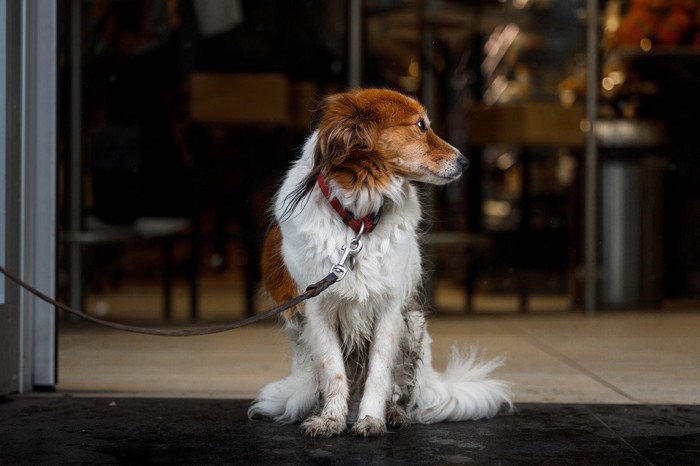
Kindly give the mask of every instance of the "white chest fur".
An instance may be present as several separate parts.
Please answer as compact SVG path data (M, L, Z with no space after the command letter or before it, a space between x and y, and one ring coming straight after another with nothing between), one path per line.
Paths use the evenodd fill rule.
M406 181L395 190L400 193L382 206L381 220L373 231L362 236L363 248L356 258L354 269L348 271L343 280L338 282L317 298L328 318L336 321L342 339L352 341L361 340L371 334L371 327L379 313L399 310L415 291L421 274L421 262L416 228L420 219L420 206L416 188ZM307 199L290 215L284 216L286 197L309 170L311 162L310 138L301 157L290 170L278 194L275 206L275 213L282 232L282 254L286 265L293 279L301 289L325 276L342 255L342 246L350 241L356 234L345 225L316 186Z

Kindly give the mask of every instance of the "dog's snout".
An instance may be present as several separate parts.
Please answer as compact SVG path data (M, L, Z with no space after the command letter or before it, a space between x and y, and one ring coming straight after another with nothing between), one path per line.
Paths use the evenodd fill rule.
M463 171L467 169L469 166L469 161L465 156L460 153L459 153L457 157L457 160Z

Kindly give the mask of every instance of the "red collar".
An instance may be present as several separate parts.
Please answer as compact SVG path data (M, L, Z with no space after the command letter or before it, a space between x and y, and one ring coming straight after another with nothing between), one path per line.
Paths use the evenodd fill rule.
M362 225L364 225L364 233L369 233L375 228L380 218L380 211L365 216L359 219L356 218L352 212L344 208L336 197L330 199L330 190L328 185L323 176L319 174L317 181L321 191L331 205L341 218L343 222L355 232L359 234Z

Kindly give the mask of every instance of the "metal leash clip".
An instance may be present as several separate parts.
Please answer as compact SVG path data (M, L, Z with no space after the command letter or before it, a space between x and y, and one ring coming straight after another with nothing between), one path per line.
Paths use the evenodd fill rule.
M346 262L349 260L349 266L351 269L354 267L355 257L362 250L363 246L361 239L360 239L364 231L364 224L362 224L358 233L350 242L342 246L343 254L338 262L331 267L329 273L336 275L337 279L336 281L341 281L345 276L347 272Z

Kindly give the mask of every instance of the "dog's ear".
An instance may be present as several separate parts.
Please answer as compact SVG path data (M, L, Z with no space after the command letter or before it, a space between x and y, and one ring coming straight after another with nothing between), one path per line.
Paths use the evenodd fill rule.
M329 165L333 166L341 163L349 156L360 156L373 151L377 133L379 129L379 120L372 110L362 103L354 93L344 93L329 96L322 101L312 118L312 128L318 131L318 141L314 158L315 166Z
M286 199L287 203L283 218L292 213L299 204L311 191L319 175L324 174L331 168L337 167L350 157L361 157L370 153L374 150L374 146L380 126L380 120L367 104L359 101L355 93L346 93L330 95L321 102L312 116L311 129L318 132L316 145L313 156L313 168L294 189Z

